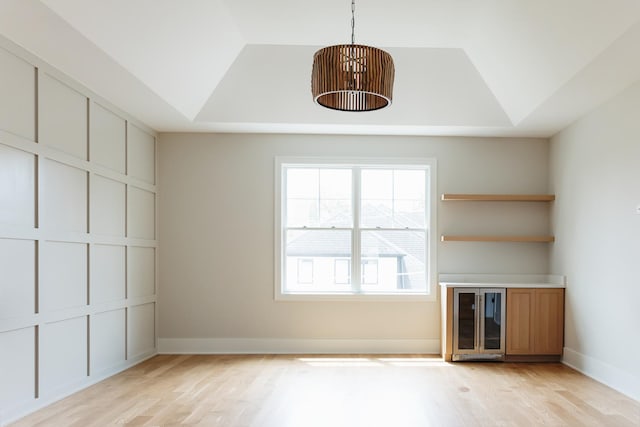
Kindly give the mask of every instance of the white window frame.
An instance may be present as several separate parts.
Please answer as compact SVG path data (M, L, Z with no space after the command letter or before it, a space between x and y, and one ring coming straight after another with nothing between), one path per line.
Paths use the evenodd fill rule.
M274 208L274 257L275 261L274 276L274 300L320 301L324 300L401 301L435 301L437 278L436 264L437 259L436 252L437 248L436 229L437 185L436 181L437 173L437 162L435 158L338 158L316 157L286 157L276 156L274 163L274 175L275 179L274 188L275 199ZM428 215L426 227L426 242L427 248L426 270L426 292L397 294L389 293L380 294L362 293L297 292L284 292L283 285L286 258L282 254L285 240L284 232L286 228L284 210L286 190L286 184L283 167L297 167L356 167L403 168L420 167L426 170L426 189L428 193L425 208Z

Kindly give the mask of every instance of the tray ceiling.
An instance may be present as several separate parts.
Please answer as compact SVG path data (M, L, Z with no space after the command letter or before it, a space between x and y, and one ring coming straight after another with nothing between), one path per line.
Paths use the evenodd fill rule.
M640 79L640 2L633 0L562 0L457 0L444 2L432 0L359 0L356 4L356 41L389 50L397 64L393 106L370 113L331 112L313 104L310 92L312 54L320 47L350 41L350 2L346 0L305 1L281 0L3 0L0 4L0 33L159 131L286 132L445 135L549 136Z

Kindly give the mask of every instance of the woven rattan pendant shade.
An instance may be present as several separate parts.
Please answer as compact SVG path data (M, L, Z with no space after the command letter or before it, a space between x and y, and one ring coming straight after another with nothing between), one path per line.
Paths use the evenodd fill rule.
M344 111L369 111L383 108L391 104L394 78L394 64L391 55L380 49L364 45L350 44L345 44L326 47L315 52L312 73L312 93L315 102L327 108Z

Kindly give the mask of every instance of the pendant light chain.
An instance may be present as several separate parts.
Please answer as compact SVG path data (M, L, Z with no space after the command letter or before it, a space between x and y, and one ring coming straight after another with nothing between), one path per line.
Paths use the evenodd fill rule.
M351 45L355 44L355 0L352 0L351 7L352 16L351 23L351 30L352 28L351 37Z

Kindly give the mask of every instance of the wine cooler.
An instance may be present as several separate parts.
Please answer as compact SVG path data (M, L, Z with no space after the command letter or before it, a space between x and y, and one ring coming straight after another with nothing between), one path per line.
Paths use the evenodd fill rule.
M483 288L455 288L454 293L453 346L452 360L456 361L469 360L503 360L505 351L505 289Z

